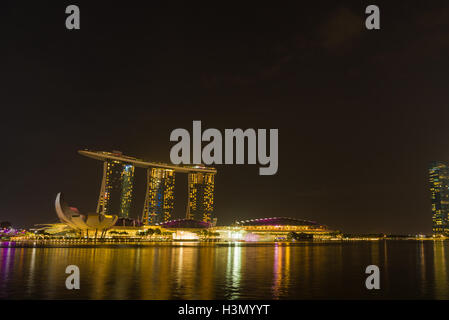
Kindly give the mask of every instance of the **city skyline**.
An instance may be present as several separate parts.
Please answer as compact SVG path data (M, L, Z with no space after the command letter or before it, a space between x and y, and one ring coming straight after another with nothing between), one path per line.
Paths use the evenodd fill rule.
M218 165L219 176L215 182L215 213L220 224L227 225L242 218L282 216L316 220L346 232L415 234L432 232L432 216L427 167L434 160L449 161L449 111L447 107L448 27L449 5L443 1L410 5L379 0L377 4L381 9L381 30L365 30L365 3L327 3L288 4L278 6L240 4L238 13L232 5L158 4L136 4L131 7L107 6L81 0L82 29L70 32L64 26L66 4L30 3L25 10L12 3L2 3L1 20L5 25L4 50L1 54L6 62L1 79L4 113L1 132L7 138L3 145L5 167L0 218L16 226L31 227L35 224L54 221L53 199L61 189L85 212L95 210L103 167L75 154L79 149L114 150L162 162L170 163L170 132L177 128L190 128L194 120L201 120L203 128L277 128L279 132L279 170L274 176L258 176L258 167L249 165ZM137 170L134 174L135 197L129 211L133 216L142 214L147 176ZM176 175L174 190L177 200L173 208L173 218L181 218L185 212L187 175Z
M145 226L153 226L178 223L184 220L173 217L173 209L175 201L174 191L175 177L175 170L187 174L187 201L185 217L186 222L202 221L215 227L218 217L213 217L214 177L217 172L215 168L202 165L174 165L148 161L126 155L119 151L93 151L86 149L78 151L80 155L98 160L103 162L103 176L98 200L96 213L111 216L115 216L121 219L131 219L129 223L133 225L137 222ZM449 166L443 161L432 161L429 166L428 173L431 198L432 226L432 234L437 236L442 235L447 236L449 232ZM129 215L133 197L134 181L134 170L136 166L146 168L147 182L145 190L145 200L142 215ZM273 219L274 218L260 218L237 221L233 221L232 225L239 225L239 223ZM78 212L78 208L71 208ZM288 220L292 217L284 217Z

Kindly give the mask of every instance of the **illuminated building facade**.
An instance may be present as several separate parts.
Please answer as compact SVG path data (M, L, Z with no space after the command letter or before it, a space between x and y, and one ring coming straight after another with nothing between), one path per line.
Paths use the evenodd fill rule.
M153 225L157 223L169 221L172 215L174 204L174 190L175 174L174 170L157 168L149 168L147 171L147 189L143 212L143 220L145 225Z
M289 240L293 235L310 239L329 239L335 237L338 233L327 228L327 226L316 223L318 222L308 220L285 217L272 217L268 218L254 219L236 222L233 226L223 227L213 227L209 230L217 232L220 234L220 238L229 241L246 241L250 242L255 241L268 241Z
M433 229L433 233L436 235L449 234L449 168L444 162L433 162L429 169L429 178L431 197Z
M213 210L214 200L214 174L208 173L189 173L188 178L188 198L189 196L186 218L189 219L194 219L201 220L205 222L211 222Z
M131 205L133 192L134 168L135 167L129 164L124 164L121 174L121 181L120 214L119 216L123 218L129 218L130 214Z
M132 196L134 175L134 165L124 163L120 161L113 160L104 162L103 178L97 208L97 213L108 214L118 214L120 217L125 218L129 217Z
M144 207L142 218L143 224L147 226L169 221L171 219L174 206L174 191L175 173L183 173L188 174L188 201L186 213L187 219L195 219L215 223L217 219L212 219L214 196L214 177L217 172L215 168L206 167L201 165L185 166L146 161L136 158L123 155L119 150L114 152L81 150L77 152L84 156L102 161L104 165L103 177L97 209L97 213L110 214L119 214L119 222L130 218L130 211L132 200L134 172L135 167L145 168L147 172L147 183Z

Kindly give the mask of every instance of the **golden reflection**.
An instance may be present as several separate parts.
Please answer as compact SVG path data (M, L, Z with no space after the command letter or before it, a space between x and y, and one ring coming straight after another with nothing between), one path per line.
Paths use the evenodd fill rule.
M277 299L288 294L288 288L290 284L290 251L291 249L289 244L276 244L274 248L274 252L273 279L273 284L272 288L273 292L273 298Z
M178 253L177 258L174 262L174 264L173 264L176 271L176 276L178 290L182 288L183 278L183 268L184 254L184 250L182 244L182 242L179 249L178 248Z
M137 277L140 284L140 291L136 290L136 292L140 292L140 296L136 298L147 299L154 299L153 290L154 280L157 276L156 269L156 258L157 250L145 250L144 247L141 251L140 265L139 266L138 271L136 271Z
M383 272L385 280L384 282L386 286L389 286L390 282L389 281L389 265L388 254L388 250L387 241L383 241L383 254L384 252L383 259L383 268L384 272Z
M114 254L113 256L114 260L113 265L121 264L123 269L123 273L126 275L132 275L133 265L135 258L136 253L136 249L132 250L126 250L125 252L118 250L114 250ZM131 283L129 280L129 276L122 276L121 271L116 269L114 273L114 278L115 282L114 289L115 294L114 299L125 299L131 294L130 290ZM118 260L124 255L126 257L125 261Z
M446 249L447 245L444 241L436 240L435 239L433 249L434 247L434 279L435 299L449 299L448 284L447 270L446 261Z
M183 255L182 277L179 280L179 292L180 298L185 299L190 297L190 299L198 299L198 296L196 296L196 290L198 286L198 256L198 251L202 249L200 248L188 245L184 248ZM177 254L175 258L180 258ZM179 251L179 248L176 248L176 251Z
M151 285L151 299L160 299L162 300L171 298L170 282L172 279L171 269L172 271L173 265L169 262L171 261L171 257L174 253L175 248L163 248L158 248L156 257L155 258L155 264L156 266L153 281L150 285Z
M214 258L214 254L215 248L208 245L200 249L199 275L199 279L198 279L201 290L200 292L199 299L212 299L214 295L214 279L215 275L214 271L215 267Z
M91 296L92 299L105 299L107 289L106 286L108 282L108 277L111 272L112 265L111 260L112 250L99 249L94 249L85 253L90 253L90 257L87 258L89 262L89 269L94 266L94 270L95 277L93 278L94 284L92 285ZM79 256L77 260L81 260L83 256Z
M241 262L242 248L238 243L228 247L227 263L226 274L226 286L229 291L229 296L226 298L233 299L238 299L240 293L241 269Z
M381 242L345 244L325 243L230 244L192 243L155 243L143 246L114 246L43 248L0 248L0 298L45 299L51 298L60 299L248 299L347 298L364 298L360 293L360 281L355 277L366 265L366 261L379 265L384 270L385 288L390 290L398 279L409 282L411 287L399 289L397 297L412 293L418 298L449 299L449 281L447 257L449 249L448 241L429 241L405 242ZM65 285L65 268L72 264L80 267L81 290L66 290Z
M373 264L379 266L381 265L380 260L380 254L379 256L380 247L379 242L381 241L375 241L371 242L370 250L371 254L371 264Z
M425 285L427 280L426 277L426 269L425 250L425 246L424 241L420 240L419 242L418 240L418 262L417 262L420 267L420 283L421 289L425 294L426 290L426 285Z

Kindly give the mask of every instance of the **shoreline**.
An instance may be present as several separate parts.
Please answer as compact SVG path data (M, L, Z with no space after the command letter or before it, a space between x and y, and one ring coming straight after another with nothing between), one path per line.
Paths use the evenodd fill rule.
M149 240L137 241L133 240L111 241L99 241L83 239L71 240L0 240L0 248L132 248L155 247L176 247L191 246L195 247L208 246L282 246L297 246L308 245L331 244L341 244L361 242L400 241L414 242L423 241L444 241L449 239L421 238L407 238L403 239L397 238L367 239L337 239L333 240L327 239L321 239L298 241L260 241L256 242L242 241L219 241L165 240Z

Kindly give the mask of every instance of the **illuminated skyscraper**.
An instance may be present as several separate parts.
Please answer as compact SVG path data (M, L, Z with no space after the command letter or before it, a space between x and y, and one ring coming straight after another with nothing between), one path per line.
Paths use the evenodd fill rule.
M431 195L432 209L433 231L434 234L449 234L449 168L444 162L433 162L429 169L429 178Z
M128 218L129 216L132 197L134 173L134 167L133 165L114 160L104 161L103 177L97 209L98 213L117 215L123 218Z
M134 172L134 166L126 163L123 167L121 174L121 190L120 217L129 218L132 199L133 188Z
M147 188L143 214L143 222L147 225L153 225L157 223L169 221L172 215L174 204L174 193L175 171L170 169L150 168L147 171Z
M150 162L140 159L124 155L119 151L108 152L104 151L79 150L81 155L98 160L103 161L104 165L102 182L97 209L98 213L117 215L121 218L129 218L132 199L134 173L135 167L145 168L147 172L147 185L142 219L145 225L167 222L171 219L174 207L174 191L175 173L181 173L188 174L188 201L186 215L188 219L200 220L214 224L217 220L212 218L214 206L214 177L217 172L215 168L206 167L201 165L187 166Z
M186 215L188 219L192 219L201 220L207 222L211 222L211 217L213 212L214 198L214 174L206 173L188 173L188 193L189 201Z

